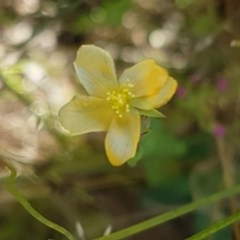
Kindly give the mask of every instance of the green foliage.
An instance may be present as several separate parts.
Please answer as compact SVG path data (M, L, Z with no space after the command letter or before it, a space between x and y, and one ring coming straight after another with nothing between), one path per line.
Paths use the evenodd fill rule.
M122 18L125 12L130 8L132 4L131 1L127 0L121 0L113 2L114 1L108 0L103 0L102 3L102 8L104 9L105 13L105 19L104 23L108 25L121 25L122 21Z
M106 0L96 1L56 1L37 1L0 1L0 119L0 175L1 179L0 190L0 240L25 239L61 239L61 234L34 220L9 194L4 187L4 180L9 173L5 161L7 152L11 154L19 176L14 180L14 184L21 196L26 196L24 201L20 196L20 203L36 207L43 215L67 229L76 237L75 224L81 221L87 239L94 239L98 236L102 236L105 228L110 224L118 236L123 236L120 229L126 234L138 234L139 238L147 239L140 231L147 230L148 239L156 239L175 240L177 236L193 239L226 240L235 235L233 225L239 218L238 213L232 212L228 199L223 201L224 196L234 198L239 191L221 195L224 187L231 192L232 185L238 184L240 131L238 120L240 118L239 103L240 56L239 51L239 2L235 1L236 6L231 5L232 1L225 1L223 5L215 1L186 0L164 1L121 0L117 1ZM144 111L142 120L141 139L136 156L123 167L113 168L107 162L103 145L104 134L95 133L87 135L71 137L58 125L57 114L60 107L82 89L74 75L72 63L77 49L82 44L94 44L104 48L111 53L116 61L118 72L145 58L153 58L161 65L167 68L171 76L178 80L178 89L174 98L167 106L156 111ZM177 228L173 218L180 217L183 224L182 229ZM232 172L228 180L225 175L228 171ZM221 194L216 198L212 197L213 193ZM118 239L111 235L108 239ZM168 212L173 205L175 210ZM157 216L161 211L166 214ZM205 202L204 206L198 203Z
M152 120L151 126L154 130L141 142L141 146L143 153L144 159L142 159L142 163L147 174L150 185L154 185L159 183L163 181L168 182L174 175L180 171L179 166L179 161L180 157L184 155L186 146L185 146L184 142L172 135L171 133L161 121L157 120Z

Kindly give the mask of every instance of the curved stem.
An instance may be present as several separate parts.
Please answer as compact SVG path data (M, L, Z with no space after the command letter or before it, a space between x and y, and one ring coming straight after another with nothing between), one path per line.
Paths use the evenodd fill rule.
M11 173L7 180L6 185L6 186L8 190L18 201L33 217L43 224L50 228L51 228L65 236L66 238L70 240L74 240L75 239L74 237L69 231L55 223L47 219L34 209L32 206L25 198L16 188L14 184L17 173L14 167L13 167L8 164L8 168L10 169Z

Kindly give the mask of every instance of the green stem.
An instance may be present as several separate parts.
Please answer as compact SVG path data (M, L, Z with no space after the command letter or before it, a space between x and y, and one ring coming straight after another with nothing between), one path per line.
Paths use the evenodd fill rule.
M8 168L10 169L11 173L7 180L6 185L8 190L18 201L32 216L40 222L49 227L60 233L70 240L74 240L75 239L71 233L64 228L53 222L47 219L34 209L31 205L24 197L15 187L14 184L17 174L17 173L14 167L13 167L8 164Z
M239 212L221 220L200 232L186 239L187 240L199 240L204 239L216 232L230 225L231 224L240 220L240 212Z
M57 131L52 127L52 122L51 115L50 115L46 118L44 118L37 113L37 112L30 108L29 107L33 101L32 97L26 94L24 94L18 91L11 86L4 75L3 75L0 70L0 81L2 81L3 85L7 90L13 94L26 106L27 106L31 113L36 117L38 121L43 121L45 126L46 130L56 138L57 142L64 146L66 142L64 137Z
M238 193L240 193L240 185L236 186L228 189L214 194L210 196L192 203L188 204L184 206L168 212L157 216L147 220L131 226L124 229L111 234L110 235L98 238L95 240L116 240L123 239L130 236L135 234L146 230L173 219L177 217L181 216L192 211L196 209L204 206L208 204L214 203L224 198L232 196Z

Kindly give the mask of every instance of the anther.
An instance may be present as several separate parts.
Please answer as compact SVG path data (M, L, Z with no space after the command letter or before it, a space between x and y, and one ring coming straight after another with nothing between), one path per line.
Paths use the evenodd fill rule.
M119 118L121 118L125 115L123 114L126 113L130 112L130 106L128 103L130 98L131 98L134 96L130 90L129 88L132 88L134 85L130 83L130 82L129 78L125 83L125 86L123 86L116 90L110 91L107 92L106 100L109 101L110 101L111 107L115 113Z

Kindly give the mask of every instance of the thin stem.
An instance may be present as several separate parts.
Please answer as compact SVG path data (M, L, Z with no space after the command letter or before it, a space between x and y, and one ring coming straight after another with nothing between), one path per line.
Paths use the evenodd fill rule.
M75 239L74 237L69 231L55 223L47 219L34 209L32 206L24 197L15 187L14 184L17 173L14 167L13 167L8 164L8 168L10 169L11 173L7 180L6 185L6 186L8 190L18 201L33 217L43 224L56 231L60 233L70 240L74 240Z
M214 203L224 198L232 196L238 193L240 193L240 185L236 186L228 189L217 193L205 198L186 205L177 209L168 212L157 216L147 220L131 226L124 229L111 234L110 235L101 237L96 239L97 240L116 240L123 239L130 236L135 234L146 230L178 217L190 212L196 209L204 206L208 204Z
M4 88L5 88L20 100L24 105L28 107L29 111L39 120L37 121L43 121L46 129L50 134L54 136L58 143L64 146L65 146L65 138L58 132L52 127L51 119L51 115L50 115L46 118L44 118L37 113L37 112L30 108L29 107L33 101L33 97L19 92L10 85L5 77L0 71L0 81L2 81Z
M240 212L239 212L221 220L200 232L186 239L187 240L198 240L205 239L209 236L222 229L240 220Z
M229 188L234 185L234 171L233 154L233 150L230 146L226 146L226 141L222 138L218 138L217 141L218 150L219 154L219 158L222 166L223 176L223 180L226 188ZM238 212L237 202L234 196L233 196L229 198L229 203L232 214L234 214ZM238 223L237 222L233 224L233 228L235 237L236 240L240 240L240 231Z

